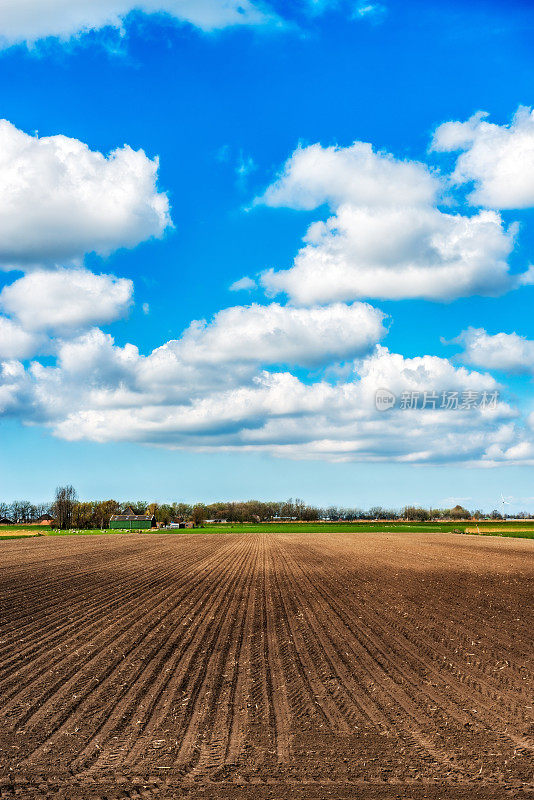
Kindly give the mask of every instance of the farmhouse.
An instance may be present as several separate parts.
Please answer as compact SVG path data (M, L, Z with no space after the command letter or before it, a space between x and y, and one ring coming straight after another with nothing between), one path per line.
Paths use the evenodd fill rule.
M7 525L14 524L13 521L5 517L0 517L0 525Z
M131 508L127 508L125 514L119 515L114 515L110 518L109 529L116 529L135 530L156 528L157 526L155 516L151 515L136 515Z

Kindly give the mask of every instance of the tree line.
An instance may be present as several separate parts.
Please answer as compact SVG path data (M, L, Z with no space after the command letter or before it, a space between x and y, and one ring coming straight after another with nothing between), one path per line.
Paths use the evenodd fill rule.
M21 524L29 524L37 521L40 517L51 513L51 503L33 504L28 501L22 500L8 503L0 501L0 517Z
M19 524L31 524L47 513L53 517L55 525L61 529L107 529L111 516L125 513L129 508L136 514L154 516L158 523L165 525L175 522L191 522L199 526L210 520L231 523L286 521L313 521L400 520L415 521L475 519L503 519L502 514L496 509L487 514L480 510L470 511L459 505L452 508L425 508L409 505L400 510L375 506L367 510L355 507L334 506L320 507L308 504L298 498L284 501L266 501L252 500L240 502L218 502L209 504L176 502L163 504L142 500L131 500L120 502L113 500L83 501L78 499L75 489L71 486L62 486L56 490L54 501L50 503L34 504L27 501L0 502L0 517ZM533 517L525 512L507 516L529 519Z

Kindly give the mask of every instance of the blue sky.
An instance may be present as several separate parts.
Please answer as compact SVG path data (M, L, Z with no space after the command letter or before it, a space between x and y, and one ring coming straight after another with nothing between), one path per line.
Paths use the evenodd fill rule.
M310 502L358 505L446 504L456 498L472 507L494 508L501 491L520 507L532 509L534 324L529 312L534 293L528 273L534 243L534 124L528 112L512 121L519 107L532 107L534 9L528 3L346 2L244 4L247 25L234 25L230 4L204 0L207 18L192 25L189 0L144 3L167 14L127 13L134 3L112 1L101 20L81 15L68 30L58 25L56 0L45 0L38 31L24 13L24 1L0 14L0 116L9 122L0 139L0 358L4 319L4 371L0 373L0 495L42 500L61 482L73 482L81 496L172 500L300 496ZM498 411L375 412L371 398L380 387L394 392L499 391ZM113 171L104 157L124 146L145 152L134 164L124 149ZM464 123L480 110L489 114L460 135L443 123ZM313 223L324 226L294 266ZM244 275L256 282L252 290L229 290ZM442 261L425 251L436 238L443 242ZM73 157L65 155L72 145L46 139L60 135L78 143ZM261 274L275 270L278 294ZM394 254L381 255L382 241L391 241ZM370 143L372 150L350 150L354 142ZM464 236L453 265L449 254ZM366 239L374 223L384 232ZM436 150L428 151L437 129Z

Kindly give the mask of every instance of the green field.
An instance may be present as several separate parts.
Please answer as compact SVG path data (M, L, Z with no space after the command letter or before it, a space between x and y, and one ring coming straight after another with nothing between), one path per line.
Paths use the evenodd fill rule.
M0 531L7 531L16 529L22 531L33 531L37 532L50 530L50 526L45 526L26 524L15 524L11 525L0 525Z
M206 526L205 530L221 532L225 530L229 532L270 532L291 533L304 532L308 533L325 532L339 533L364 532L414 533L419 532L448 532L465 533L465 528L474 528L478 524L474 522L430 522L426 523L410 522L369 522L365 521L350 523L318 523L314 522L306 523L270 523L252 524L248 523L238 524L211 524ZM534 538L534 519L525 521L497 523L488 521L478 523L480 534L475 533L471 535L486 535L519 538ZM499 526L499 532L486 530ZM521 530L508 530L511 528L521 528Z
M39 536L54 537L60 536L117 535L131 534L150 535L155 533L166 534L186 534L205 533L209 532L209 527L193 529L151 530L105 529L89 529L57 530L53 529L49 526L13 525L0 525L0 540L4 540L25 539ZM213 531L219 533L224 533L224 530Z
M463 530L464 525L452 523L428 523L402 522L344 522L320 523L316 522L298 523L258 523L210 524L205 526L205 530L216 531L226 530L236 532L255 532L306 533L327 532L338 533L379 531L386 532L416 532L420 531L437 532L449 532L453 530Z
M525 521L496 523L490 521L478 522L430 522L426 523L410 522L343 522L321 523L317 522L299 523L294 522L282 523L255 523L211 524L195 529L183 529L161 530L157 532L172 535L186 535L204 533L215 533L219 534L244 532L249 533L257 532L266 533L274 532L283 533L340 533L363 532L411 533L424 532L432 533L447 532L465 533L466 528L479 528L479 533L471 531L470 535L484 535L534 539L534 519ZM17 535L20 530L38 536L95 535L113 535L130 534L129 530L108 529L60 531L52 529L48 526L16 525L0 525L0 539L28 538L28 535ZM156 532L147 530L134 532L141 535L149 535Z
M534 539L534 530L514 531L493 532L489 532L483 533L481 529L480 535L493 536L497 536L511 538L519 538ZM473 535L479 535L478 533Z
M501 531L489 530L484 530L483 526L479 526L480 530L480 533L475 533L474 531L470 531L468 535L491 536L511 538L519 538L534 539L534 527L526 528L522 530L508 530L504 527Z
M31 538L31 533L34 536L54 536L77 535L92 535L115 534L129 533L131 531L125 530L111 530L107 529L81 530L64 530L62 531L53 529L48 526L19 525L0 525L0 539ZM16 535L22 531L22 534ZM12 531L12 535L8 534Z

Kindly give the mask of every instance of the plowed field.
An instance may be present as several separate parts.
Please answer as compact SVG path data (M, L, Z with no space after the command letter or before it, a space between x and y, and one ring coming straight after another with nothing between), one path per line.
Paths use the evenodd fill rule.
M0 798L95 800L193 798L307 800L323 798L399 799L532 798L534 732L532 610L534 591L534 541L440 534L300 534L183 535L64 537L0 542L2 618L0 632Z

